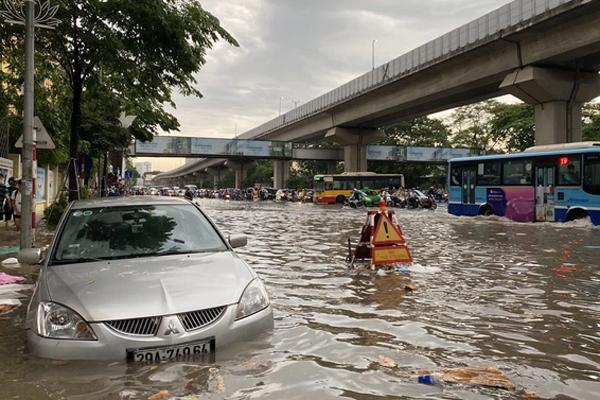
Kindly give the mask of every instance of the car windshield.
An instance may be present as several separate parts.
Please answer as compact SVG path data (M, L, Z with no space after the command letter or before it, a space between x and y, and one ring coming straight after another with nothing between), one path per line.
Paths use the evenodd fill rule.
M211 224L195 206L190 205L152 205L94 208L72 210L68 216L51 260L52 265L110 259L114 259L214 251L222 251L227 249L223 241Z

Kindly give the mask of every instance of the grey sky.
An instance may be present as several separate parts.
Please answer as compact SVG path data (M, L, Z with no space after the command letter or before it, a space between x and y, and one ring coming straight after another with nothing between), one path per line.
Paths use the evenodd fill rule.
M375 51L375 64L382 64L420 45L505 4L502 0L248 0L200 0L203 7L220 19L222 24L240 43L239 49L219 42L208 54L207 63L197 76L199 88L204 95L202 99L176 96L177 109L173 111L181 125L179 136L231 137L244 132L277 116L281 97L282 113L294 107L294 101L301 103L308 101L370 70L372 40L376 38ZM163 167L154 159L155 168L169 168L181 161L172 160Z

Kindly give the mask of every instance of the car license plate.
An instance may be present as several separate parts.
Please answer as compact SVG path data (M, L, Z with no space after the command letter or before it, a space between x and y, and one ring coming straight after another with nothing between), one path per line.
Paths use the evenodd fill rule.
M215 338L209 339L171 346L135 349L127 349L127 360L139 362L157 362L174 359L200 359L210 361L214 361L215 347Z

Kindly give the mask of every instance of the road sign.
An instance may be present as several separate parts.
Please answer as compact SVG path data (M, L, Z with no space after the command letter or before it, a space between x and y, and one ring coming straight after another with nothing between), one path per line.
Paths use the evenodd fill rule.
M55 149L55 145L41 121L37 115L34 119L34 128L36 131L36 149ZM15 144L15 148L23 148L23 135L21 135Z
M413 261L408 249L404 244L399 246L373 247L372 252L372 264L377 265L389 264L398 263L409 263Z
M129 170L125 170L125 175L124 173L125 178L128 178L129 179L133 177L133 172Z
M391 244L401 244L406 243L399 228L383 213L381 213L377 224L374 231L373 239L372 244L376 246L378 245Z

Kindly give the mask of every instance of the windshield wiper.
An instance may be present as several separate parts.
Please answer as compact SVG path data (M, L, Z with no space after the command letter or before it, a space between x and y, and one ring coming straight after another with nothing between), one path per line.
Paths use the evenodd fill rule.
M107 261L113 259L109 257L107 258L101 258L85 257L81 257L79 258L56 260L56 259L51 262L51 265L74 264L72 263L85 263L90 262Z

